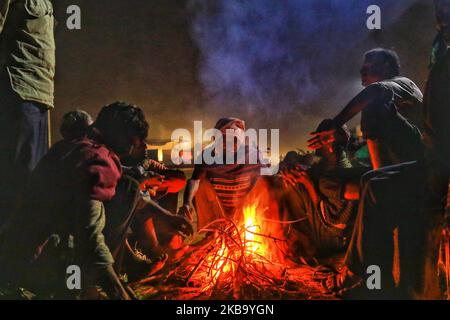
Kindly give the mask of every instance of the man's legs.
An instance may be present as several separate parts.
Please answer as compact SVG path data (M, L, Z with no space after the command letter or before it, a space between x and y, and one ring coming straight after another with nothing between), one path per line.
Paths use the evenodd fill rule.
M366 272L369 265L380 266L382 287L379 293L384 297L392 297L391 289L398 286L405 293L410 294L419 288L422 276L421 268L425 247L425 241L426 221L423 210L424 180L424 168L415 161L394 166L386 167L379 170L370 172L363 177L361 197L354 232L345 259L345 265L364 280L369 276ZM398 242L394 237L394 229L398 236Z
M392 263L393 241L392 235L394 223L389 221L389 217L383 209L380 202L383 180L381 171L372 171L363 176L361 184L361 192L357 215L352 236L344 261L344 265L353 273L365 280L367 273L367 267L371 265L376 265L380 267L383 290L394 287L389 274L392 270Z
M2 109L2 116L0 122L0 187L2 191L0 194L0 228L8 220L15 208L16 202L25 185L30 174L40 160L48 150L48 110L42 105L35 102L21 100L13 91L8 90L0 96L0 106Z

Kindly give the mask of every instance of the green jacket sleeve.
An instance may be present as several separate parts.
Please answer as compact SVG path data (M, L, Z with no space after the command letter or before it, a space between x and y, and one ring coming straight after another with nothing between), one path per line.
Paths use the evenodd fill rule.
M114 262L111 252L105 242L105 239L103 233L106 221L104 205L101 201L95 200L86 200L79 203L79 213L76 218L78 221L78 229L75 235L74 234L79 257L84 264L90 265L106 265L113 264Z
M7 16L9 9L10 3L11 5L12 0L0 0L0 34L2 33L3 29Z

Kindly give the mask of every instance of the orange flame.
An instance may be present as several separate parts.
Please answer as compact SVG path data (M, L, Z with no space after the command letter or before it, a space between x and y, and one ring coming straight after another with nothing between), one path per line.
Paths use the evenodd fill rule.
M247 249L247 253L251 254L252 253L257 253L264 256L265 251L263 245L263 241L262 237L257 234L261 232L261 225L257 217L257 204L254 203L248 206L244 207L243 214L244 212L244 229L245 227L244 236L244 245Z
M244 253L247 258L252 258L255 254L264 256L266 250L265 249L263 241L263 237L259 235L261 232L261 226L258 221L257 212L258 205L254 203L243 208L243 222L240 228L243 250ZM241 254L235 251L237 250L232 250L224 243L218 242L217 245L221 249L215 250L214 254L210 254L206 260L208 265L210 266L210 275L215 283L221 275L224 275L235 270L234 261L236 261L236 255Z

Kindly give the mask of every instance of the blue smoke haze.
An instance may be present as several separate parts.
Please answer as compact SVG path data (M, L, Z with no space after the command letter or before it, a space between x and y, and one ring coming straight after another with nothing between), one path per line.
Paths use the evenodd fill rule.
M369 5L375 4L381 6L383 27L389 24L416 1L412 0L392 1L388 0L233 0L190 0L189 7L194 16L192 28L192 34L200 50L202 58L199 75L205 96L205 108L215 113L229 113L264 123L268 120L285 119L286 115L293 112L300 118L307 118L322 113L330 106L318 105L317 101L328 100L322 96L338 94L331 88L341 85L333 75L336 72L358 75L360 61L354 64L354 70L343 71L339 69L348 59L362 56L362 51L354 52L357 45L366 39L370 32L366 27L366 10Z

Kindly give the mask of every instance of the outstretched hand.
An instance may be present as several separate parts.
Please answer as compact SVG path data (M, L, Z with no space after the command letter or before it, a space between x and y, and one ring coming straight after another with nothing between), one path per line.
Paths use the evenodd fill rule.
M331 145L337 138L336 139L337 134L337 130L333 129L331 130L319 132L313 132L309 134L313 137L307 141L308 145L308 148L314 150L322 148L322 147Z
M284 182L290 185L295 186L298 184L312 184L312 182L307 172L302 166L298 165L295 166L290 168L285 168L281 169L281 175L283 179Z
M318 193L317 192L313 181L307 171L302 167L302 166L298 165L292 168L286 168L281 170L281 175L283 179L285 186L289 185L296 188L299 184L305 187L314 203L317 203L319 199Z
M193 220L193 211L192 207L187 205L182 205L184 206L180 207L177 214L181 216L183 216L187 218L188 220L192 222Z
M146 191L153 197L155 197L158 191L162 185L164 181L164 176L160 175L156 175L146 179L140 183L140 188L142 191Z
M176 230L184 236L189 236L193 234L194 232L193 227L191 222L187 217L180 215L172 215L170 219L170 225Z

